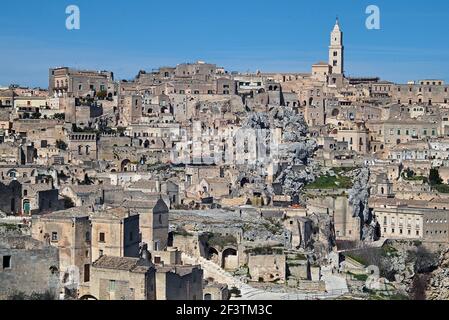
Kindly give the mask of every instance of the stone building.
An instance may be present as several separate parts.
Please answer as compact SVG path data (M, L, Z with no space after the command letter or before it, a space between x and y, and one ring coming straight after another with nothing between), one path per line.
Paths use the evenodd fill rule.
M142 97L137 95L125 96L121 95L119 101L119 112L120 116L119 125L125 127L130 125L139 123L142 116Z
M103 255L122 257L139 257L139 251L140 236L139 227L139 215L130 213L129 209L123 208L115 208L111 209L107 209L93 213L90 219L92 231L91 232L92 261L96 260Z
M381 237L389 239L423 239L423 221L424 211L427 211L428 209L414 205L410 202L405 201L401 201L394 199L377 198L370 200L370 205L373 209L373 214L375 215L380 226Z
M79 207L39 216L33 216L31 233L33 238L58 248L59 254L59 262L60 280L67 290L78 290L80 286L86 285L90 280L90 272L92 257L91 247L92 235L89 217L89 209L85 207Z
M203 300L207 301L212 300L229 300L230 296L229 289L227 284L225 284L214 282L208 282L204 285L203 292Z
M8 236L6 237L0 237L0 263L2 263L0 270L0 300L6 299L15 294L23 293L27 295L38 294L46 294L56 299L59 292L59 258L58 249L27 236Z
M68 149L70 153L70 159L73 161L97 160L97 138L96 134L92 133L71 133L68 138Z
M112 72L104 71L96 72L98 71L78 70L66 67L61 68L51 69L49 71L49 92L50 96L58 96L67 95L71 97L94 97L96 93L103 91L107 92L108 97L112 98L116 94L115 87L113 83L114 77Z
M178 265L165 265L161 266L156 266L156 300L203 300L203 271L200 266Z
M251 253L248 257L248 267L250 275L252 281L261 282L272 282L276 281L281 283L285 282L286 278L286 257L284 254L278 255L251 255Z
M449 243L449 222L448 224L449 216L449 210L433 209L429 210L425 210L423 218L423 222L424 240L430 242L442 243L446 244Z
M155 269L154 265L150 261L140 258L107 256L103 255L92 264L92 275L90 285L89 295L99 300L155 300L156 296Z

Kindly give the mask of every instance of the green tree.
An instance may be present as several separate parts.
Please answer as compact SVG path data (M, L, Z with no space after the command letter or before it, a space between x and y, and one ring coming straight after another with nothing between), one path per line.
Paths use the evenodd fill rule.
M99 91L96 95L98 99L103 100L107 97L107 91L103 90L101 91Z
M429 180L431 185L433 186L437 185L441 185L443 182L439 174L439 170L436 168L434 168L430 170Z
M65 114L63 113L57 113L55 114L54 114L53 118L57 120L65 120Z
M40 119L41 115L41 113L37 112L35 112L31 114L31 118L34 119Z

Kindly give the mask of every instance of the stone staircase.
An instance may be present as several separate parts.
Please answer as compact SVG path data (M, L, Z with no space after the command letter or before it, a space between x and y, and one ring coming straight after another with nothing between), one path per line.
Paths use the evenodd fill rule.
M216 264L202 257L194 257L185 253L182 253L182 260L185 264L200 265L204 272L204 279L209 277L220 283L224 283L228 285L229 289L235 287L239 289L241 293L241 297L235 298L231 298L231 300L300 300L336 298L349 292L345 279L341 277L332 274L331 270L323 267L323 279L326 283L326 293L320 293L314 294L298 292L299 293L289 294L278 292L267 291L255 288L249 285L245 282L243 277L237 277L226 271Z
M194 257L185 253L182 253L182 261L187 264L199 265L203 268L205 278L213 278L216 282L228 284L229 289L235 287L240 290L242 296L237 299L250 300L256 296L260 296L266 292L252 287L244 282L242 278L236 277L219 266L211 261L206 259L202 257Z

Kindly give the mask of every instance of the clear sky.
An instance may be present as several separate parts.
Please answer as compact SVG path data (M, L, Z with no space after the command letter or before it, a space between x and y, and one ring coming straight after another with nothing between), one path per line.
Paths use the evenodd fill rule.
M330 32L338 14L345 38L346 56L345 74L352 76L379 76L387 80L402 82L427 78L449 79L449 0L408 1L404 0L218 0L68 0L23 0L19 1L2 1L0 13L0 86L15 83L23 85L48 87L48 67L71 66L77 68L114 71L118 79L132 79L140 69L149 70L162 66L200 60L218 64L230 71L309 72L312 64L327 59ZM72 4L78 5L81 12L81 29L69 31L65 27L66 7ZM366 7L373 4L380 8L381 30L369 30L365 27Z

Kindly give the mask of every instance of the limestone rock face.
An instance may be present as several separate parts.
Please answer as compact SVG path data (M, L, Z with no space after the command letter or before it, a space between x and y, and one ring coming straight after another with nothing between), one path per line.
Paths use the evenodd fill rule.
M332 219L329 215L325 214L315 214L308 217L313 221L314 233L309 244L309 248L313 249L313 256L316 261L321 261L324 259L328 259L329 255L335 247L336 243L335 229L334 224Z
M429 283L426 293L426 298L429 300L449 300L449 249L441 254L438 268L431 273L431 277Z
M282 185L284 193L294 199L298 199L304 186L309 183L315 180L318 170L313 161L313 155L317 148L317 144L315 140L307 138L308 128L304 118L301 114L297 114L292 108L278 107L273 107L268 113L256 112L249 112L246 117L243 127L254 129L266 129L281 128L283 133L282 139L283 143L278 146L279 158L283 164L286 164L277 175L275 182ZM251 191L257 191L267 197L273 196L273 190L265 182L266 173L264 164L256 164L251 168L242 166L237 181L242 181L243 177L251 183ZM242 194L242 188L238 188L231 194Z
M268 115L264 113L251 112L246 119L246 121L243 126L244 128L261 129L269 129L270 127L270 123Z
M357 171L353 181L353 188L349 192L349 201L353 208L353 217L359 217L361 224L361 241L374 241L378 239L376 232L377 222L371 211L370 211L368 203L370 195L370 173L369 169L365 167Z
M295 113L292 108L275 108L273 112L274 114L274 120L275 126L283 129L283 140L286 142L296 142L301 140L301 138L306 136L308 132L308 127L305 120L303 115Z

